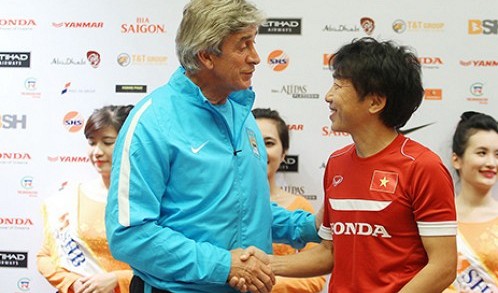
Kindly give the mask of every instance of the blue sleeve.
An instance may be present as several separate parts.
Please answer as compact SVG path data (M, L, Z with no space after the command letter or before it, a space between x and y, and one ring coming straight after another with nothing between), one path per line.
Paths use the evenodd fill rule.
M271 204L273 217L272 232L273 241L279 243L285 243L290 245L297 249L301 249L309 242L320 242L321 239L318 237L315 221L315 216L312 214L303 210L289 211L272 202Z
M161 204L165 200L164 196L169 175L169 154L165 143L156 138L166 136L158 134L158 130L154 130L154 123L148 123L148 128L140 123L140 117L146 110L147 102L134 112L133 117L128 119L120 132L115 146L111 176L111 183L106 210L106 231L110 249L115 258L129 264L134 270L139 272L150 285L160 287L161 281L168 282L194 282L200 284L225 284L230 270L231 260L230 252L206 242L201 243L187 238L179 231L175 231L165 225L159 225L160 221Z

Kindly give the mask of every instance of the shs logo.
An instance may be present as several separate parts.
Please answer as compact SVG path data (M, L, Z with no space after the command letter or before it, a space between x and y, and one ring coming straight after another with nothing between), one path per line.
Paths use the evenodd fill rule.
M63 124L66 129L70 132L72 133L77 132L83 127L85 121L82 115L79 113L75 111L71 111L66 114L63 119Z
M273 50L268 56L267 61L271 68L275 71L280 72L284 70L288 67L290 60L290 59L284 51L280 50Z

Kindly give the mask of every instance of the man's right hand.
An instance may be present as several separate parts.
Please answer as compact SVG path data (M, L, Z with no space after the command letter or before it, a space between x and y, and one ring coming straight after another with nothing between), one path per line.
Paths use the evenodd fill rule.
M248 290L252 293L270 293L275 282L275 277L270 266L270 259L266 253L254 247L250 247L247 251L239 248L231 251L231 256L232 262L230 271L228 281L231 286L244 292Z

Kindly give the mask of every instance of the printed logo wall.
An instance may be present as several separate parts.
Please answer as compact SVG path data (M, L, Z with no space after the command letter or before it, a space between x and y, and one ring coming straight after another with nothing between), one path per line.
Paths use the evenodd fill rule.
M76 2L40 0L32 3L9 1L3 3L0 18L0 170L0 273L1 292L56 292L36 270L36 255L42 242L43 224L40 211L41 202L70 182L83 181L97 176L88 159L83 131L84 123L94 109L104 105L134 103L165 82L178 65L174 45L174 36L187 0L175 1L151 0L145 4L134 1L86 1ZM482 4L448 1L421 1L406 14L407 0L381 3L337 2L325 7L323 1L313 0L291 5L285 0L266 1L254 0L255 4L265 11L269 21L261 26L257 40L257 47L261 60L253 80L253 87L257 95L255 107L269 107L279 111L288 124L291 135L289 155L280 168L279 181L285 190L308 198L317 209L323 200L322 177L326 161L332 151L351 142L350 134L333 131L330 127L328 106L323 99L332 82L328 61L340 46L354 39L368 36L384 40L389 39L414 48L422 65L425 95L423 104L405 127L411 137L425 144L438 153L446 164L450 161L450 137L460 114L467 110L481 111L498 117L498 12L498 2ZM449 4L454 12L450 15L446 12Z

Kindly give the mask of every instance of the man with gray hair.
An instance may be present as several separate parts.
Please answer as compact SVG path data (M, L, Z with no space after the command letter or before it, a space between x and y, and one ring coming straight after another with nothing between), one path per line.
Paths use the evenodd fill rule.
M270 202L266 171L267 159L265 145L251 111L255 95L250 88L252 76L260 60L254 45L258 27L264 20L262 13L253 5L243 0L194 0L186 5L176 39L176 47L181 66L172 76L167 84L157 89L137 104L121 130L115 145L115 152L106 215L106 229L110 248L114 257L129 264L135 272L130 288L131 292L236 292L226 281L231 280L243 280L250 292L270 292L275 280L266 254L272 251L272 241L289 243L300 249L308 241L318 241L315 216L301 211L291 213ZM264 252L255 254L246 261L240 261L243 248L254 247Z

